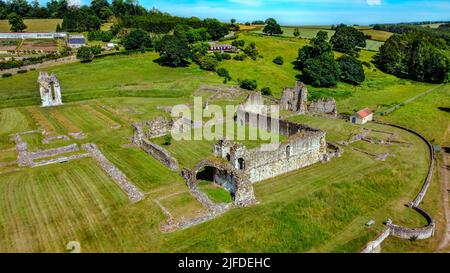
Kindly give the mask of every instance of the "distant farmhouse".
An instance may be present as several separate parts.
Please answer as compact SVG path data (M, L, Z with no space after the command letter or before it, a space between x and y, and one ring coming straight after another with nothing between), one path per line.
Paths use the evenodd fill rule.
M237 52L238 50L238 48L234 46L224 44L226 45L210 45L209 50L212 52L222 52L220 53L227 52Z
M364 108L356 113L356 114L350 117L350 121L355 124L364 124L368 122L373 120L373 114L372 110L368 108Z
M82 35L70 35L68 39L68 46L71 48L79 48L83 46L85 46L86 42L85 37Z

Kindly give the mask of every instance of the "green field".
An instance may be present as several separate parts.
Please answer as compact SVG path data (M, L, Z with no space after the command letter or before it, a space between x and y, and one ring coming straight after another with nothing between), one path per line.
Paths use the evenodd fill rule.
M379 51L379 49L383 43L391 34L388 32L383 33L383 32L376 31L371 29L367 29L363 28L363 32L366 34L372 35L372 40L366 40L366 50L375 51ZM300 31L300 37L304 39L310 39L315 37L319 31L326 31L328 34L329 39L334 35L335 31L330 29L330 27L315 27L301 26L303 27L298 27ZM280 37L286 37L293 38L294 36L293 34L296 27L282 27L283 33ZM262 29L258 29L251 32L263 35Z
M62 23L62 19L25 19L23 20L27 28L24 30L27 32L52 32L56 31L56 27L58 23L60 24ZM0 32L10 32L10 26L7 20L0 20Z
M33 149L44 149L60 144L95 142L107 158L117 166L145 195L145 200L131 205L122 190L89 158L31 169L13 170L18 166L0 167L0 252L65 252L65 245L70 241L80 241L83 252L141 252L357 252L383 229L382 221L392 217L395 223L413 227L425 225L424 218L404 206L418 192L427 173L428 154L426 145L414 135L384 125L368 124L367 128L394 132L400 140L412 143L412 147L399 145L381 146L360 142L346 148L343 156L325 164L318 164L253 185L259 205L234 209L213 220L188 229L171 233L161 233L160 227L167 219L157 201L177 220L195 217L204 213L204 208L189 194L182 178L136 147L130 145L131 123L169 114L161 108L182 103L191 105L194 92L202 85L221 85L223 80L213 73L202 71L195 64L182 68L161 67L153 61L158 57L153 53L106 57L87 64L80 63L50 67L48 71L56 73L61 82L64 105L49 109L40 109L36 70L0 80L0 164L10 163L15 159L14 144L10 138L13 133L46 128L53 136L80 130L86 135L85 139L42 144L40 135L26 137ZM228 69L233 79L227 85L235 85L238 78L257 79L259 88L268 86L278 98L285 86L294 86L298 72L291 63L297 56L298 48L307 44L309 40L280 37L270 37L247 33L240 35L247 43L254 41L264 58L240 62L232 60L219 64ZM370 107L379 112L436 86L434 85L399 79L369 65L365 68L367 79L360 87L342 84L330 89L308 87L310 99L323 96L336 98L339 113L351 113L364 107ZM448 109L450 85L443 85L434 91L379 119L416 129L437 143L444 143L444 133L450 121ZM212 155L213 141L174 141L167 148L178 159L181 165L191 167L201 158ZM329 142L344 140L361 128L345 121L307 116L298 116L291 119L326 131ZM421 242L399 241L388 239L385 251L432 251L437 240ZM433 215L440 214L438 181L434 181L423 206ZM227 202L229 197L225 191L207 184L201 187L215 202ZM375 153L388 151L394 154L385 161L376 161L368 155L351 149L353 147ZM242 93L230 98L223 97L216 100L219 105L236 102L246 96ZM360 60L369 62L375 53L362 50ZM271 60L280 54L286 60L283 66L274 65ZM373 218L377 223L369 229L363 226ZM117 129L111 127L111 123L123 125ZM250 147L261 143L245 143Z

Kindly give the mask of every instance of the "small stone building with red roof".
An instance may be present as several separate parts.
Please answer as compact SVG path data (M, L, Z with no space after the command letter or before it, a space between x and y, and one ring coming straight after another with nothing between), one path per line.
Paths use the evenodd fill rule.
M351 122L355 124L364 124L368 122L373 120L373 114L372 110L368 108L364 108L356 113L356 114L351 116L350 119Z

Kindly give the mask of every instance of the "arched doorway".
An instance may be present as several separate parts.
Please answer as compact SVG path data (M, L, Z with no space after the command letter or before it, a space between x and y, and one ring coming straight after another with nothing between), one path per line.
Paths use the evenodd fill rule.
M245 160L243 158L239 158L238 161L238 169L240 170L244 170L245 168Z

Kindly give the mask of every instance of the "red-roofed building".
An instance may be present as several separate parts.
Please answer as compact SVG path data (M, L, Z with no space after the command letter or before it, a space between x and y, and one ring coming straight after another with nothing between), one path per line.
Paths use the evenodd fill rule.
M372 110L368 108L364 108L356 113L356 114L350 117L350 121L355 124L364 124L368 122L373 120L373 114Z

